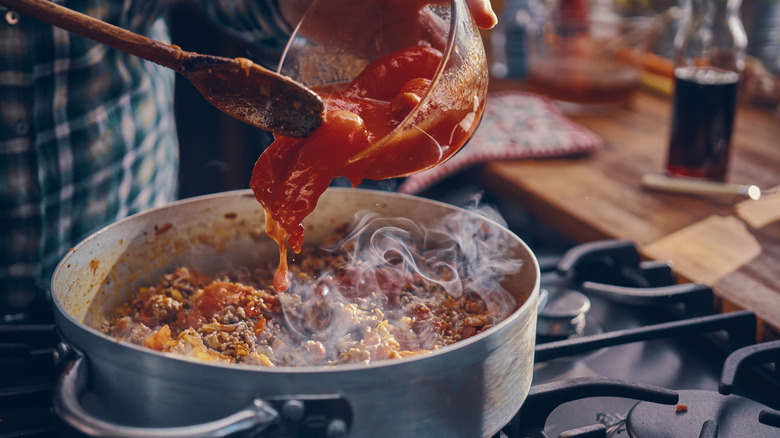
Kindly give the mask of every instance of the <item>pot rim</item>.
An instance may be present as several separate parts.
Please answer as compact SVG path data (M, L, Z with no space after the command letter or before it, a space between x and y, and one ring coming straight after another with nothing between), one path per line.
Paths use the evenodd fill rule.
M398 359L388 359L373 361L369 364L343 364L331 366L289 366L265 367L254 365L232 363L210 362L176 354L160 352L124 341L119 341L78 320L66 310L57 297L55 281L56 273L67 268L69 258L89 241L98 238L108 230L130 221L136 221L140 218L164 210L176 208L181 205L224 197L242 196L254 198L251 190L245 189L208 194L179 200L131 215L104 227L90 235L71 248L58 264L52 278L50 291L56 315L56 327L61 330L59 318L63 318L75 328L80 329L99 342L122 345L143 354L150 354L162 360L187 363L199 366L206 366L240 371L286 374L338 373L398 366L429 360L452 351L468 347L512 325L515 320L534 310L532 306L537 305L539 295L541 274L537 258L525 242L508 228L487 217L451 204L412 195L368 189L329 187L328 192L352 192L356 191L386 194L393 197L410 199L419 202L433 204L444 208L465 211L496 227L514 237L525 252L532 256L523 263L531 262L534 270L534 285L522 304L506 318L494 326L467 339L456 342L431 352ZM65 341L70 341L66 335Z

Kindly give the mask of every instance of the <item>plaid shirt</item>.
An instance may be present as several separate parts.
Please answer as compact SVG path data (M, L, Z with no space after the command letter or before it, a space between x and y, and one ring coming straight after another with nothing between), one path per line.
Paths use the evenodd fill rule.
M173 201L176 195L178 150L173 111L174 72L0 7L0 315L23 310L48 287L55 266L69 249L92 232L125 216ZM57 2L96 18L164 42L169 40L161 1L135 1L69 0ZM283 40L287 29L277 16L271 0L244 2L232 0L203 0L203 7L219 22L232 25L237 34L258 43L267 43L269 39Z

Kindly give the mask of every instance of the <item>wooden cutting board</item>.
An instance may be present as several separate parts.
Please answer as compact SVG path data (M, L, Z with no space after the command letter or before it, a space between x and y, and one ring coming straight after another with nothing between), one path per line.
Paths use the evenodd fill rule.
M640 92L632 103L573 114L568 117L604 138L605 147L584 157L543 160L497 161L484 166L480 178L488 188L523 207L563 234L577 242L614 238L630 239L636 242L644 256L650 259L670 261L680 280L701 282L711 286L717 298L716 311L753 310L759 318L759 340L780 339L780 194L771 195L757 201L728 198L709 198L649 191L642 188L640 181L643 174L663 172L669 133L670 102L667 96ZM729 181L754 184L764 188L780 187L780 113L774 110L743 106L738 109L731 156ZM494 89L514 88L517 84L493 81Z

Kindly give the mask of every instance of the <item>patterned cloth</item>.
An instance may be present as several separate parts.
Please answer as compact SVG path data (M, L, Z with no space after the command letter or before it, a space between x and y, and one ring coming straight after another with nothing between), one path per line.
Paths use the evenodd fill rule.
M174 72L0 7L0 315L22 310L48 287L51 274L68 249L99 228L131 214L169 202L176 197L178 150L173 111ZM235 24L235 32L254 43L285 42L290 31L276 13L274 0L230 1L202 0L203 6L220 23ZM168 33L163 17L165 1L144 0L140 1L63 0L56 2L96 18L167 43Z
M481 123L465 147L448 161L434 168L409 176L399 187L399 192L411 194L418 193L436 183L466 167L492 160L518 159L562 156L587 153L603 147L603 140L593 132L565 117L553 100L535 94L515 91L489 93Z

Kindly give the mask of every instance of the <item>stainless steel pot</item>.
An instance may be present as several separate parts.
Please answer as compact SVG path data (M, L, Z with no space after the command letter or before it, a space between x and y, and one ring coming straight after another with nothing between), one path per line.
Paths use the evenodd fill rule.
M422 437L427 436L469 437L492 436L519 410L531 385L537 305L539 298L539 268L533 253L519 238L506 229L474 212L469 217L518 242L516 257L523 260L522 270L503 285L523 304L509 318L485 332L432 353L394 361L383 361L364 366L266 368L201 362L116 341L93 328L140 286L151 284L179 263L212 273L240 263L249 265L278 259L277 247L262 231L263 212L250 191L236 191L190 199L130 217L105 228L80 243L60 262L52 281L56 325L70 349L80 352L64 373L55 394L55 408L61 417L80 431L94 436L223 436L237 431L307 433L315 430L322 436ZM305 244L318 243L342 224L350 223L356 210L367 209L387 217L407 217L421 224L431 224L458 208L421 198L384 192L331 188L323 195L314 213L307 219Z

